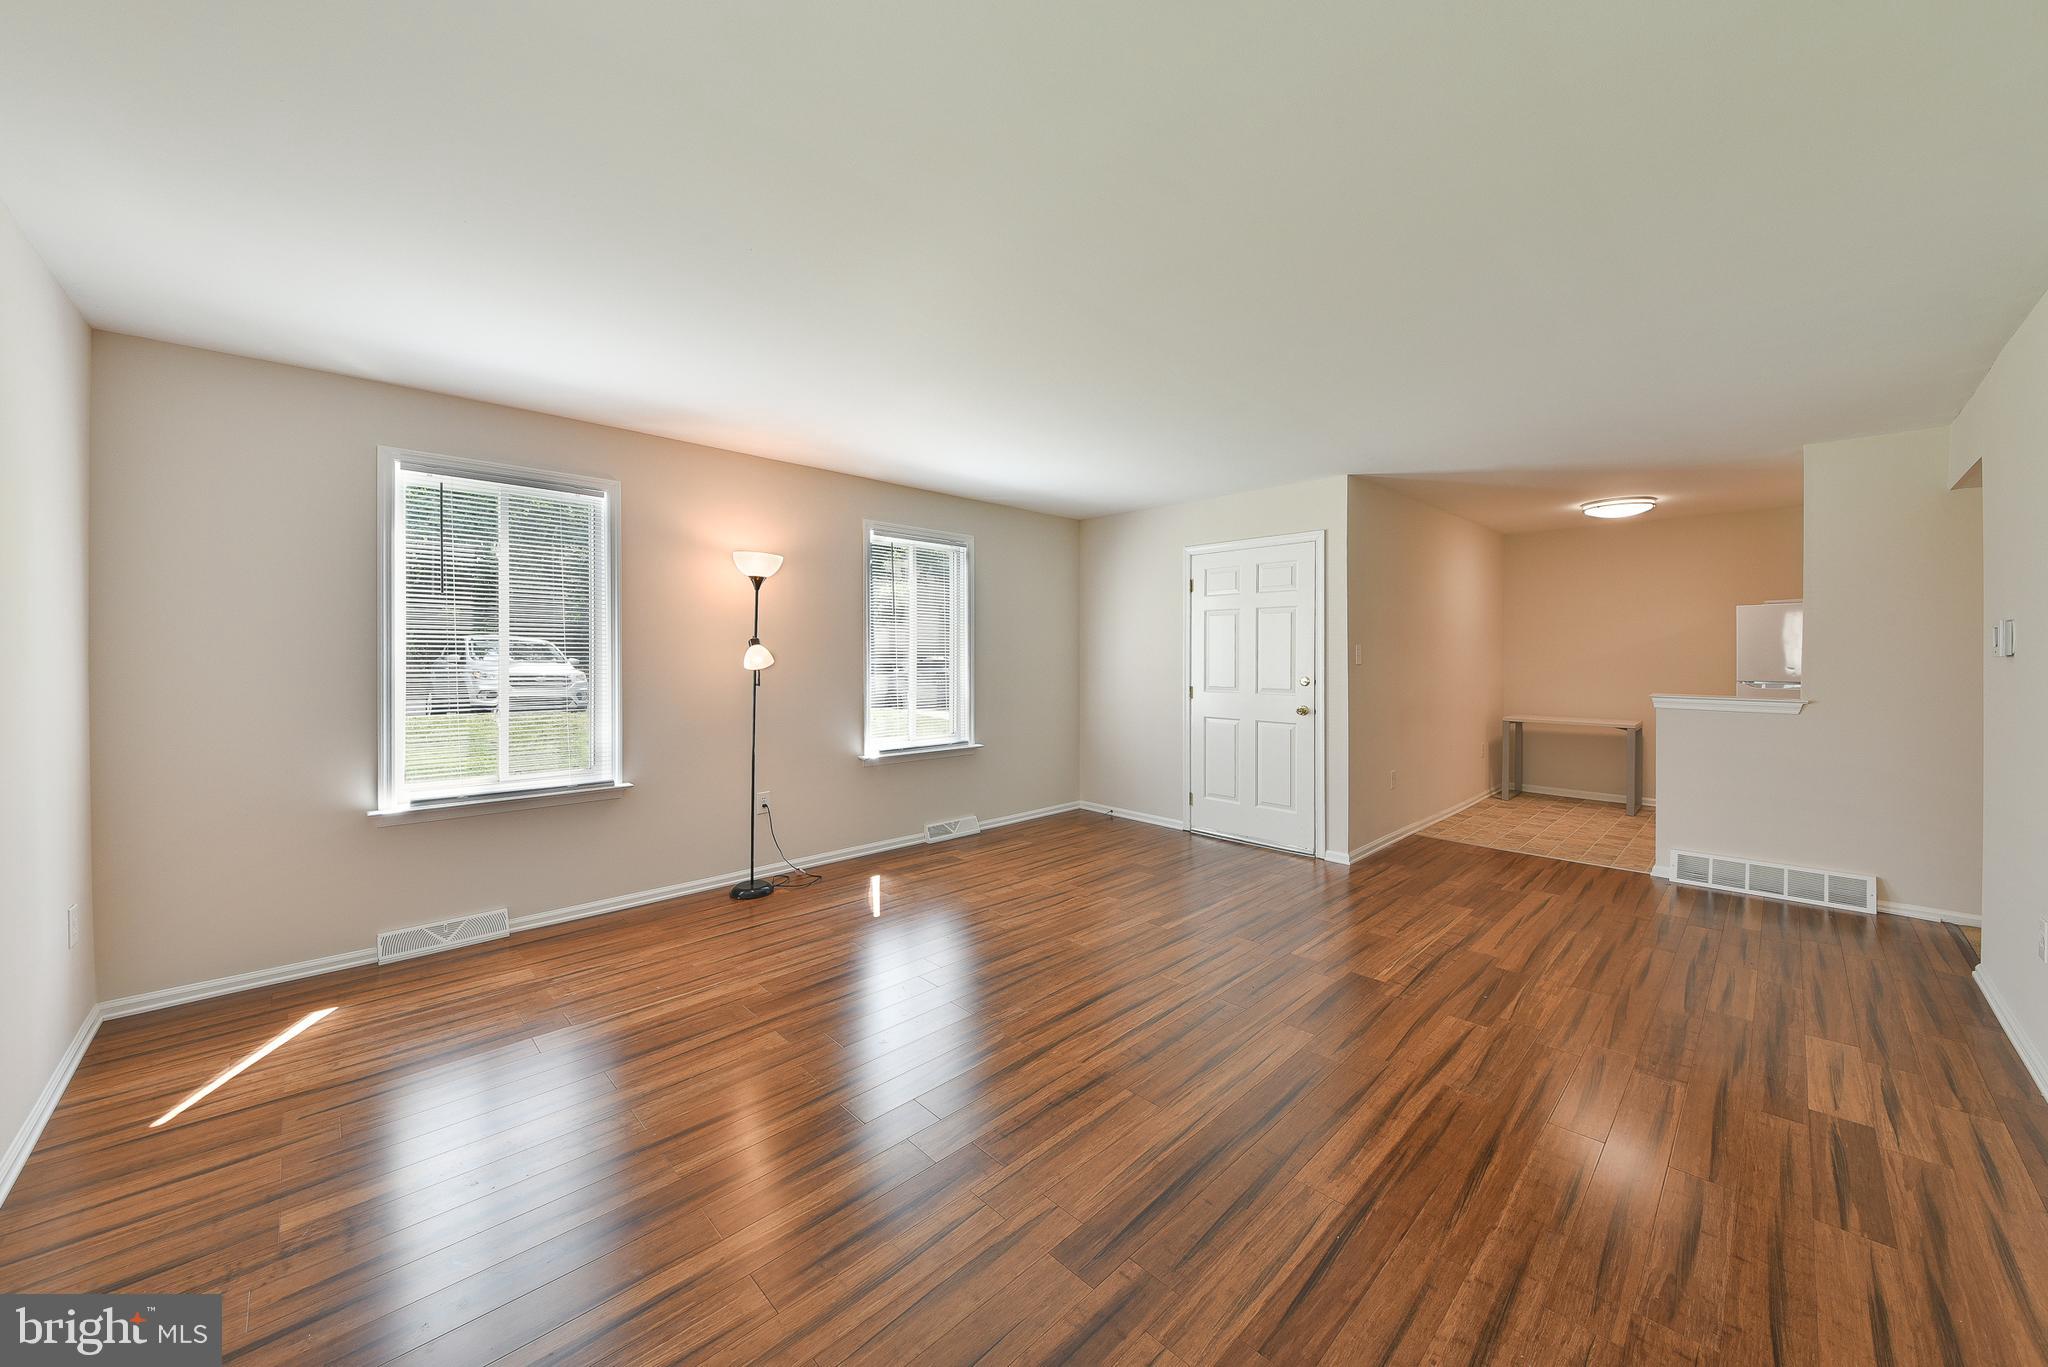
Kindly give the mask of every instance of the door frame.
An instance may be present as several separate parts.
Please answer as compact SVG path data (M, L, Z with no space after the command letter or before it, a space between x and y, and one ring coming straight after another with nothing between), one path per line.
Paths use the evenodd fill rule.
M1181 825L1188 832L1322 860L1328 847L1326 785L1326 731L1324 720L1328 661L1325 570L1325 530L1313 529L1299 532L1220 541L1183 546L1181 580L1188 585L1182 597L1182 672L1181 693L1182 723L1180 731L1184 801ZM1314 769L1312 781L1311 850L1287 850L1227 834L1196 830L1192 823L1192 762L1191 747L1193 670L1193 558L1205 553L1305 542L1312 542L1314 567L1313 656L1317 677L1312 689Z

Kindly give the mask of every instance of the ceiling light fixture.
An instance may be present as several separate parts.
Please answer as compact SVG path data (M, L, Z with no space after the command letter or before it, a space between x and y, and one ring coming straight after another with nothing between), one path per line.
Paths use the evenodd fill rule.
M1623 497L1598 500L1581 504L1580 509L1586 516L1605 519L1618 519L1634 517L1650 511L1656 506L1657 500L1651 497Z

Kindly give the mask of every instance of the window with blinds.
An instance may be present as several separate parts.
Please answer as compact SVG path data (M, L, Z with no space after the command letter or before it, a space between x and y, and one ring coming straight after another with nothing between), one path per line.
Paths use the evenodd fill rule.
M869 523L866 532L866 694L864 752L868 757L974 743L971 665L972 542L970 537Z
M608 482L499 467L407 452L386 452L384 566L384 749L379 807L388 811L455 799L612 783L618 781L616 632L617 486Z

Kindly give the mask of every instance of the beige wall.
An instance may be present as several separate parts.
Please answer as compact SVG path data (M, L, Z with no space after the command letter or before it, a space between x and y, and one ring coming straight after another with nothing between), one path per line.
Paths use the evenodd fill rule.
M778 659L763 688L762 786L774 792L782 843L795 855L913 834L928 820L973 812L986 819L1071 802L1076 796L1075 522L448 397L130 338L100 334L94 344L91 504L95 863L102 997L109 998L368 947L377 931L503 905L520 916L721 874L745 865L748 691L737 658L748 632L749 589L728 558L733 547L772 548L789 558L764 595L764 633ZM377 708L376 448L381 444L608 476L623 481L622 637L626 776L636 788L614 800L395 826L373 826ZM875 765L860 764L863 517L973 533L977 557L977 718L984 751Z
M1983 970L2030 1048L2039 1079L2048 1063L2048 971L2036 949L2048 911L2048 801L2043 795L2048 766L2048 546L2048 301L2037 306L2007 346L1952 428L1955 472L1982 461L1984 555L1979 644L1988 642L1989 621L2010 618L2016 622L2016 654L2010 658L1983 658Z
M1979 641L1983 498L1979 490L1948 490L1948 433L1940 429L1809 446L1805 458L1806 710L1791 716L1681 711L1660 712L1658 860L1667 867L1673 847L1877 874L1883 900L1974 916L1981 902L1982 653Z
M0 924L0 1144L11 1144L94 1002L88 777L86 546L88 331L6 212L0 208L0 643ZM76 904L83 924L80 945L68 948L65 913Z
M1370 478L1348 480L1351 644L1361 648L1362 663L1345 665L1350 700L1351 850L1355 853L1482 794L1491 784L1501 709L1502 537L1497 533L1407 497Z
M1735 674L1735 606L1801 596L1802 512L1797 506L1748 512L1659 518L1506 536L1505 540L1504 709L1511 713L1634 719L1645 723L1645 793L1655 796L1656 728L1651 693L1731 693ZM1625 742L1614 733L1529 729L1524 742L1525 785L1576 794L1620 797L1625 783Z
M1346 603L1346 479L1337 477L1221 498L1088 520L1080 528L1081 706L1080 782L1082 799L1179 824L1186 818L1183 758L1185 574L1182 551L1189 545L1316 530L1325 531L1328 663L1323 699L1326 758L1326 847L1341 848L1347 826L1346 691L1327 685L1327 676L1342 657Z

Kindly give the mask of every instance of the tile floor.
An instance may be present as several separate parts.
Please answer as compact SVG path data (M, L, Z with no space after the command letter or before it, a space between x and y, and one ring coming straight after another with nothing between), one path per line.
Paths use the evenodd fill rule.
M1488 798L1426 829L1422 835L1570 861L1645 872L1653 867L1656 847L1654 809L1646 808L1631 818L1620 804L1522 793L1511 799Z

